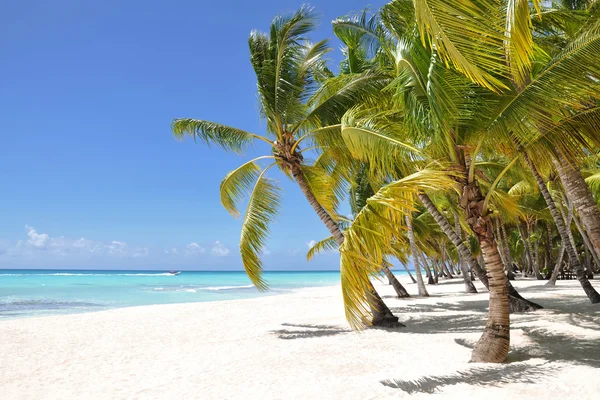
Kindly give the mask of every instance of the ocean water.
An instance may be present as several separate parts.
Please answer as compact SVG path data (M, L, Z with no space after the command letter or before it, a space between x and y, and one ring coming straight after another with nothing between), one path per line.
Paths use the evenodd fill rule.
M340 280L339 272L265 272L264 276L271 290L260 293L252 284L244 272L199 272L185 271L175 276L162 271L46 270L0 270L0 319L96 311L113 308L144 305L213 301L239 299L290 292L297 288L325 286L338 284Z

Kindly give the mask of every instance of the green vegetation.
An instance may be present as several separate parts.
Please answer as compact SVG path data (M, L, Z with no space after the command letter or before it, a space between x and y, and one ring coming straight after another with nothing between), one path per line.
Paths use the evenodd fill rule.
M482 1L394 0L372 15L363 12L334 20L333 32L344 44L338 76L329 71L323 57L330 50L326 41L311 43L306 36L314 27L314 13L307 7L274 19L268 34L252 32L249 41L251 63L256 73L261 115L267 124L264 136L203 120L176 119L171 127L178 138L188 135L239 153L254 140L269 143L271 153L247 162L227 175L221 185L221 200L228 212L238 216L237 202L248 196L239 245L247 275L260 290L268 288L261 276L261 252L268 233L268 226L279 210L279 187L264 174L274 166L296 183L331 234L308 253L339 248L342 288L347 320L357 330L370 325L394 326L399 324L370 283L373 276L389 272L391 257L406 263L409 255L413 256L420 295L427 295L421 269L427 274L429 283L460 274L467 292L474 292L473 273L490 290L489 319L472 355L472 361L501 362L507 358L510 338L509 312L533 311L541 307L522 298L510 283L516 271L555 283L558 276L577 278L591 303L600 303L600 296L588 281L600 268L600 213L598 206L600 99L600 6L595 2L570 2L546 8L538 1ZM355 216L352 221L338 215L337 208L348 193ZM318 154L315 163L305 161L306 151ZM272 164L261 168L259 161L268 159Z

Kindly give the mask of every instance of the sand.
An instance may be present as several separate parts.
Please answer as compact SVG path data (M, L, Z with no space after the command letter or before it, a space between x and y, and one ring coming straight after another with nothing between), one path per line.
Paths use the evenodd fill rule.
M408 327L396 330L370 329L359 334L349 330L343 316L340 287L308 288L289 294L233 301L136 307L81 314L0 321L0 399L396 399L400 398L523 399L596 399L600 391L600 305L590 305L576 281L559 281L555 288L548 288L538 281L516 281L515 285L524 296L547 307L535 313L512 316L511 351L508 363L494 365L469 363L470 348L479 337L486 318L487 292L474 295L462 295L462 281L456 278L428 288L431 298L395 299L390 285L375 283L386 302ZM416 293L416 285L403 280L410 293Z

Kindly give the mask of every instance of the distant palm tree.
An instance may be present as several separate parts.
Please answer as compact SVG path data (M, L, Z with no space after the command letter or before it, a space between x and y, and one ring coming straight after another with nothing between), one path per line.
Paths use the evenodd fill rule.
M186 134L209 145L215 144L233 152L241 152L252 142L258 141L269 144L272 153L261 156L247 162L229 173L222 182L220 188L222 205L234 216L239 216L237 204L244 196L249 195L248 203L243 222L240 241L240 253L247 274L257 289L264 290L268 287L262 277L262 262L260 258L269 230L269 224L277 214L280 204L279 187L264 175L274 166L296 182L313 209L334 237L338 246L344 242L344 236L336 221L338 200L343 189L344 179L331 168L331 158L335 155L323 155L312 165L306 164L303 153L312 147L301 149L301 143L317 133L319 125L331 120L336 121L340 101L348 100L347 93L336 93L319 96L319 102L311 105L307 102L319 87L318 83L331 75L325 65L323 57L330 49L325 39L312 45L305 36L315 27L315 18L311 8L304 6L293 14L278 16L272 21L268 35L253 31L249 39L250 59L256 75L261 117L266 121L266 135L260 135L209 121L187 118L173 120L172 131L177 138L183 138ZM373 317L370 322L375 325L394 325L398 321L378 295L371 284L366 295L371 300ZM321 129L321 134L339 134L339 127ZM258 163L261 159L273 161L265 168L261 168Z

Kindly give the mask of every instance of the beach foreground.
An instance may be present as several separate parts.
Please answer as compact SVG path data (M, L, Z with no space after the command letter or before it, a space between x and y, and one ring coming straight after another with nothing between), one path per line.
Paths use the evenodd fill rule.
M454 279L428 288L431 298L394 299L392 286L376 282L377 288L393 311L407 327L394 330L369 329L359 334L351 331L345 322L339 286L302 289L292 294L231 301L134 307L92 313L0 321L0 385L3 399L56 399L60 398L127 399L181 398L192 399L368 399L439 397L446 398L592 399L600 392L598 373L600 366L600 308L590 304L576 281L559 281L555 288L543 287L544 281L517 280L514 284L525 297L547 307L534 314L511 315L511 352L507 363L493 365L469 363L471 347L480 335L486 319L488 293L476 282L481 294L464 296L462 280ZM404 278L402 282L411 294L416 293L416 287Z

